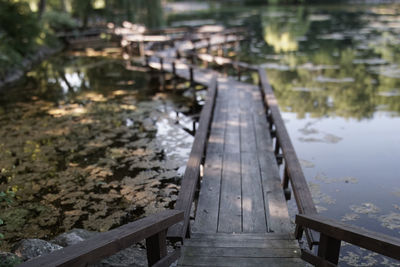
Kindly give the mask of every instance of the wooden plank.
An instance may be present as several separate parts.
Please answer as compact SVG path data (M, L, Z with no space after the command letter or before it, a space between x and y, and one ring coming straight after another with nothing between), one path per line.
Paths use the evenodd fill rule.
M231 248L209 247L197 247L185 246L183 249L182 255L193 256L206 256L213 257L217 256L222 257L236 257L259 258L299 258L300 254L300 249L296 249L290 248L291 249L271 248L247 248L249 247L241 248Z
M265 196L265 204L268 208L268 216L267 218L269 231L277 233L287 233L292 231L290 226L290 222L287 205L284 196L279 177L278 166L277 168L275 157L273 153L264 151L257 151L260 165L261 173L263 184L263 188Z
M284 197L279 174L279 171L273 151L271 137L268 130L269 126L266 117L265 109L262 103L260 91L254 87L251 93L253 100L253 110L254 130L256 137L258 159L260 166L263 190L264 192L265 203L267 215L267 222L270 231L279 233L283 232L284 233L291 232L290 221L286 201Z
M187 239L185 242L185 246L209 247L216 247L235 248L233 247L242 248L248 247L259 248L291 248L295 249L299 247L298 246L297 240L258 240L254 239L242 240L233 240L225 239L217 240L219 239L213 240L204 240Z
M218 232L242 232L241 191L240 158L240 131L239 127L240 121L238 106L239 107L236 88L232 87L230 82L228 81L221 86L221 94L227 105L225 105L226 115L226 125L224 141L224 150L222 170L221 190L220 197Z
M101 259L111 255L140 241L161 231L165 230L170 226L184 219L182 211L168 210L122 226L107 232L101 233L92 238L71 246L53 252L47 255L42 256L23 263L19 266L24 267L47 266L85 266L88 264L95 263Z
M258 232L263 233L267 232L267 227L266 214L264 206L264 199L261 181L261 177L259 164L257 154L253 152L242 152L241 155L242 187L242 200L243 232Z
M206 232L213 233L217 232L218 225L220 192L222 172L222 163L224 143L226 120L226 102L224 97L226 89L224 86L220 86L215 106L214 113L207 145L207 151L205 160L204 171L196 214L196 218L192 232Z
M254 102L251 96L251 86L240 86L240 126L241 164L242 186L242 200L243 232L267 232L267 226L266 211L264 205L264 194L262 189L262 185L259 162L258 160L256 140L254 129L254 123L252 115Z
M252 115L252 107L253 103L252 99L249 99L249 94L243 90L240 93L240 146L241 152L253 152L257 151L256 137L254 131L254 123Z
M307 228L310 228L326 235L372 251L395 259L400 260L400 239L390 236L352 226L316 215L296 215L296 224L300 225Z
M257 258L235 257L218 257L196 256L190 257L185 255L180 263L180 266L213 266L217 267L228 266L226 267L238 266L245 267L250 266L254 267L255 266L284 267L305 266L305 264L301 259L297 258Z
M265 234L259 233L206 233L193 233L191 237L191 240L198 239L221 239L219 240L225 239L241 241L254 239L257 240L294 240L294 237L292 233L263 233Z
M200 166L204 154L205 146L207 139L208 131L212 117L217 90L217 81L215 75L210 83L206 102L201 112L198 128L196 132L195 138L187 165L182 181L181 187L175 207L175 209L184 211L184 221L170 228L168 232L168 238L184 238L190 221L190 213L195 192L198 182L200 170Z
M213 233L217 233L218 223L218 217L219 205L220 191L222 168L222 151L218 152L216 151L207 151L206 161L204 167L204 176L202 180L201 187L194 225L191 232Z
M298 209L301 214L316 214L317 211L309 189L296 153L292 144L280 112L277 100L269 83L264 69L259 68L259 75L262 92L264 93L264 99L271 113L276 129L276 133L279 140L286 164L287 171L289 176ZM317 234L312 232L308 232L307 237L310 245L317 243L318 238Z
M229 58L203 53L195 53L194 55L200 59L201 60L210 63L214 63L220 66L227 65L231 66L232 67L239 67L246 70L251 71L258 71L258 67L244 62L235 61ZM194 54L191 52L186 53L191 56Z
M223 158L223 166L222 175L220 204L219 211L218 232L241 232L242 230L241 190L240 161L240 153L229 153L225 152Z

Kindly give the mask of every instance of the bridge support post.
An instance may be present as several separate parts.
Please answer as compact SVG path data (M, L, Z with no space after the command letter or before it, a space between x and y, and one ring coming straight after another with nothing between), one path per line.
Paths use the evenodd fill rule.
M320 238L320 240L318 248L318 256L332 263L337 265L338 263L339 258L341 241L321 233Z
M156 263L161 259L167 255L166 236L166 231L164 230L146 239L147 257L149 267L150 266L154 265Z

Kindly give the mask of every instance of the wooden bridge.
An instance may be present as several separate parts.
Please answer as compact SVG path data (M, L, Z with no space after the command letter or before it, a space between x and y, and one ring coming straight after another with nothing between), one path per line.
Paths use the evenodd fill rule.
M337 266L341 240L400 260L400 240L377 233L360 229L331 220L323 218L318 215L300 165L280 114L277 102L267 79L265 71L257 66L236 61L209 53L215 48L221 50L225 46L235 46L242 40L241 29L212 32L197 31L188 37L186 33L157 41L156 37L139 38L135 37L126 38L130 54L137 41L141 43L136 46L139 53L145 56L145 65L173 78L188 79L192 85L199 84L208 87L208 95L200 116L195 138L174 211L168 211L123 226L78 244L22 264L22 266L85 266L126 247L142 239L146 239L149 266L168 266L178 258L178 266L301 266L308 262L317 266ZM289 182L298 208L295 228L290 222L286 200L290 195ZM224 75L212 69L199 67L200 60L203 64L230 68L236 77ZM167 256L165 238L183 243L181 249ZM258 85L241 82L242 73L255 73ZM308 248L304 244L303 231L306 237ZM315 245L317 256L310 250ZM151 40L147 44L142 40Z

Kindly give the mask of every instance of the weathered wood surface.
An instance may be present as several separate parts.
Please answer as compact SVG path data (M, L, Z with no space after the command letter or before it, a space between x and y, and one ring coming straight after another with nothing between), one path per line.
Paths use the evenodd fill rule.
M155 56L149 58L149 66L156 69L162 69L167 72L173 72L172 62L174 62L176 76L188 79L192 68L194 82L207 85L211 76L218 75L218 90L206 147L204 167L204 175L201 180L200 191L195 218L190 239L185 239L179 265L238 266L232 262L245 266L273 264L292 266L301 264L299 247L293 236L289 234L291 230L286 202L280 182L279 172L275 157L260 90L257 86L238 82L234 78L222 76L213 71L188 65L184 61L165 58L161 61ZM185 201L186 208L191 208L191 202ZM180 232L181 236L185 231L185 226ZM181 203L175 207L181 209ZM184 177L182 183L186 182Z
M277 145L275 148L275 152L277 152L281 149L286 164L285 168L292 187L299 212L303 214L318 214L305 178L298 158L287 131L279 109L278 103L271 86L268 81L265 70L260 67L258 71L261 89L263 94L276 130ZM312 231L306 231L306 236L310 245L318 243L318 234Z
M185 218L184 221L171 227L168 234L169 237L184 238L190 221L190 212L196 187L198 183L200 172L200 166L203 158L208 135L209 128L214 108L215 100L217 93L217 83L216 76L213 77L210 81L208 94L206 102L201 112L198 130L196 132L195 138L184 175L182 179L181 189L180 189L175 207L175 209L184 211Z
M301 252L296 241L288 235L270 233L258 234L248 234L242 233L234 234L218 233L213 235L195 234L191 239L186 241L182 251L182 256L178 264L180 266L305 266L299 257Z
M19 266L23 267L62 266L86 266L89 264L95 263L102 259L134 244L148 237L147 243L150 257L156 256L154 258L149 258L149 263L154 263L158 260L166 256L165 237L165 232L167 228L183 219L183 212L175 210L168 210L122 226L110 231L99 234L92 238L71 246L53 252L47 255L42 256L23 263ZM169 260L165 259L166 263Z

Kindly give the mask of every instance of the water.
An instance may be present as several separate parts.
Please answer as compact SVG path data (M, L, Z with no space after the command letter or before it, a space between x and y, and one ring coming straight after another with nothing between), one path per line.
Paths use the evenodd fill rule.
M235 59L260 64L265 68L279 102L283 117L298 155L318 209L321 215L392 236L400 237L400 184L399 180L400 136L400 5L376 6L344 6L275 7L233 7L191 16L194 21L205 19L231 26L246 26L250 39L242 44L240 53L233 55ZM341 256L341 265L362 266L398 266L399 264L367 251L344 245ZM186 23L188 16L181 15L173 24L181 25ZM292 215L297 211L293 199L289 204Z
M0 231L5 236L0 245L2 250L7 250L17 241L23 238L37 238L48 239L72 228L84 228L89 230L104 231L173 206L176 200L180 182L194 137L182 129L192 124L191 115L197 113L201 108L195 99L186 96L187 83L178 83L179 91L163 90L154 74L125 70L124 61L118 58L75 56L65 52L45 62L27 74L26 78L13 88L8 88L0 93L0 199L1 219L5 222L0 227Z

